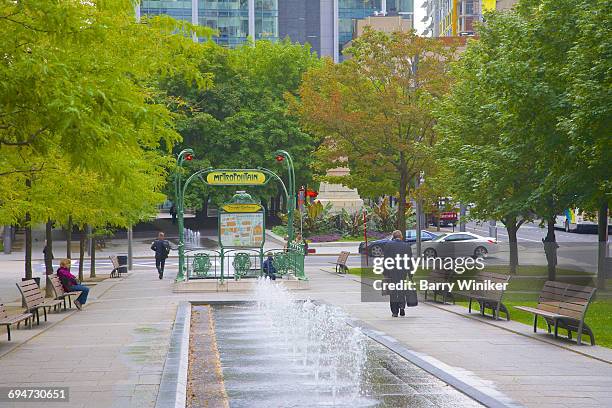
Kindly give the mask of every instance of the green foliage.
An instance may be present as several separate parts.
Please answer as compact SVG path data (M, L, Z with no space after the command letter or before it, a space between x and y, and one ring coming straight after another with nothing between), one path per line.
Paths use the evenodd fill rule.
M350 168L350 174L342 177L324 177L328 181L358 189L363 197L374 197L384 195L399 195L402 215L410 184L418 172L429 167L434 141L432 106L448 89L447 62L453 59L452 47L446 47L435 39L418 37L413 33L385 33L367 29L363 36L355 40L347 52L352 57L338 65L329 60L322 66L313 68L308 71L300 88L300 99L294 100L294 107L304 127L324 140L317 152L317 169L322 172L340 166ZM397 224L405 225L404 217L400 216Z
M182 115L177 127L184 139L184 145L194 148L196 160L190 165L194 168L204 168L210 166L217 168L253 168L260 166L271 169L281 176L286 175L286 167L274 161L274 151L281 148L287 150L294 159L297 185L310 184L312 176L310 168L312 152L318 143L317 139L302 131L296 119L288 115L284 94L291 94L296 91L304 71L310 67L319 65L319 60L310 51L309 47L284 41L276 43L258 41L254 46L247 44L236 49L225 49L211 42L204 44L204 55L199 66L202 72L211 72L214 76L214 85L204 90L199 90L185 85L183 78L177 77L164 83L164 87L174 100L173 109ZM203 196L212 195L214 203L224 202L236 189L210 189L199 183L186 197L187 205L200 208ZM268 186L248 191L256 197L267 197L282 190L272 181Z
M18 223L28 212L33 222L45 221L50 218L64 222L71 214L76 225L127 225L153 214L156 204L164 199L160 191L169 161L157 148L171 146L181 138L174 128L174 116L160 101L163 97L156 85L159 79L179 74L191 86L202 88L210 83L210 75L198 69L202 48L190 39L192 31L204 37L212 33L210 29L197 27L165 17L135 21L133 2L128 0L107 0L93 2L39 0L26 2L3 2L0 6L0 52L4 57L0 69L0 210L0 223Z
M380 203L375 205L371 207L372 217L375 224L379 230L384 231L392 231L395 225L395 221L396 209L391 207L389 201L389 197L385 197Z

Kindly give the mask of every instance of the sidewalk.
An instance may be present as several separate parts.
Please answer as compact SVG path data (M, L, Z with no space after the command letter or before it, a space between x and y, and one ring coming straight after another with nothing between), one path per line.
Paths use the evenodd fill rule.
M576 407L611 407L612 401L612 350L600 347L574 346L579 351L586 351L608 361L602 361L576 353L541 340L521 335L505 330L504 326L517 329L520 333L530 333L531 327L515 322L501 322L492 324L456 315L468 313L458 305L452 309L455 314L426 302L420 302L417 308L408 308L406 318L391 318L388 302L364 303L360 301L360 283L349 275L338 275L320 270L308 270L311 287L309 296L339 306L352 316L393 337L413 351L427 355L431 362L453 373L463 380L486 393L500 393L525 406L541 408ZM541 338L551 340L542 333Z
M170 339L177 307L180 301L247 300L250 292L172 294L172 273L160 281L152 269L139 268L124 278L106 280L93 287L86 310L50 314L49 321L31 329L13 330L14 340L7 343L3 328L0 337L0 386L70 386L70 400L69 404L53 403L54 407L112 408L153 407L158 393L164 362L169 350ZM408 310L406 318L391 318L387 303L361 303L360 298L360 283L345 275L337 275L322 271L319 266L311 266L307 269L311 290L296 292L297 296L314 299L342 307L353 317L394 338L429 362L451 373L484 392L531 407L612 407L612 364L595 359L473 319L466 318L426 303ZM602 357L610 356L612 350L599 348ZM0 274L0 282L4 285L7 278ZM49 403L26 405L44 407ZM580 350L593 350L588 346L582 346ZM18 402L14 407L26 406Z

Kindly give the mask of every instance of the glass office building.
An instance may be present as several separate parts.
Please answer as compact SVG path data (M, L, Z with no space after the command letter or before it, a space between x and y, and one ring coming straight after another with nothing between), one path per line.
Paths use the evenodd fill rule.
M343 48L356 36L358 24L371 17L376 17L378 22L385 17L394 17L395 21L399 18L413 20L414 0L143 0L140 6L140 16L166 14L173 17L216 29L219 35L213 39L221 45L231 47L244 43L250 34L255 40L268 39L274 41L281 37L289 37L294 41L311 43L314 51L323 56L330 56L336 61L341 61Z
M407 19L413 19L414 5L414 0L338 0L338 33L339 49L341 54L345 45L354 38L355 27L355 21L368 17L377 15L392 16L401 16Z
M192 22L197 21L198 25L207 26L218 30L218 36L213 39L221 45L232 47L244 43L249 35L249 22L253 24L254 32L250 34L257 40L261 39L278 40L278 0L253 0L253 7L250 14L249 9L250 0L144 0L140 7L140 15L153 15L166 14L178 19L186 20Z

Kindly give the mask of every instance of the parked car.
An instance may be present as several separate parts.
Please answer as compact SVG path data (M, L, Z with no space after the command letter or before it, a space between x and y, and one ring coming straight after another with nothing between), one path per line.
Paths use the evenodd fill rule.
M438 236L426 244L422 245L423 257L466 257L483 258L496 250L497 239L492 237L486 237L467 232L458 232L454 233L445 233ZM416 250L415 245L412 245L413 252Z
M368 242L368 255L374 257L379 257L383 256L383 249L385 244L391 241L392 237L390 236L386 238ZM430 241L437 237L438 235L426 230L422 230L421 235L422 241ZM405 236L405 241L411 243L416 242L416 230L412 229L413 230L407 230ZM359 253L364 255L365 251L365 242L361 242L359 246Z

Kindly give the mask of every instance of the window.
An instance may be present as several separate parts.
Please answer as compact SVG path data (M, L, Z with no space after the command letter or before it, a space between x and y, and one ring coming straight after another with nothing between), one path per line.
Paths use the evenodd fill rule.
M445 240L447 242L451 242L471 240L476 239L472 236L467 234L456 234L448 236Z

